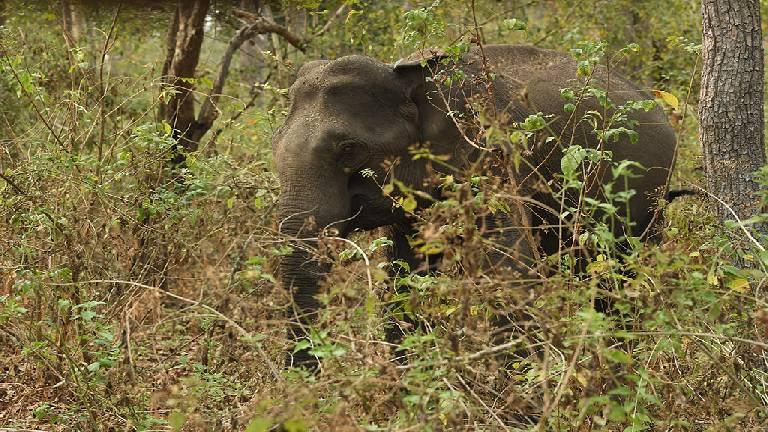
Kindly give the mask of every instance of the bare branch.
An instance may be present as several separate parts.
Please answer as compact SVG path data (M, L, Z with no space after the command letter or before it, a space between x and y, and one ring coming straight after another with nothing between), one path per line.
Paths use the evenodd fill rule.
M246 11L236 10L236 15L246 14L252 22L239 29L231 40L223 56L217 77L209 94L203 103L197 120L199 137L205 134L219 115L219 111L216 107L222 93L225 82L228 77L233 57L245 42L259 34L273 33L279 35L292 45L303 52L306 48L306 40L292 33L285 27L265 18Z
M270 19L260 15L240 9L234 9L234 14L242 20L248 23L251 28L252 33L250 37L260 34L274 33L280 36L293 46L303 52L305 52L308 40L300 36L295 34L286 27L276 23Z
M329 18L325 25L318 31L314 35L314 37L319 37L326 33L330 29L332 25L338 18L346 9L347 5L346 4L342 4Z

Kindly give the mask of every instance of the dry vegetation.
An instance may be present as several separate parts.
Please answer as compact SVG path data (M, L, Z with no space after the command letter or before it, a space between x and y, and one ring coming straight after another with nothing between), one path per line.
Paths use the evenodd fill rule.
M624 255L606 239L600 253L580 276L567 266L550 262L551 275L532 284L466 264L487 247L479 233L458 229L472 224L470 209L481 210L505 189L492 179L458 187L452 200L423 214L419 234L425 245L439 245L445 257L437 271L429 275L387 274L385 231L353 236L353 243L328 241L324 254L338 261L322 295L325 307L314 331L315 351L323 360L320 374L284 369L287 294L276 283L276 263L287 247L278 235L274 209L279 187L271 166L270 139L287 106L285 90L298 66L309 58L364 52L390 61L417 45L449 45L469 38L472 20L464 2L448 1L427 10L431 2L349 2L332 25L323 27L341 2L318 2L329 14L274 2L275 20L304 16L303 27L288 19L293 31L317 34L303 55L280 40L276 50L236 64L221 99L222 115L183 169L170 170L168 160L175 142L168 125L157 121L166 25L172 8L123 5L122 9L79 5L85 30L76 42L62 37L60 5L5 0L0 11L5 22L0 39L0 403L0 430L277 430L409 430L696 431L765 430L768 425L768 306L765 302L767 255L760 244L715 224L704 201L691 196L667 206L660 242L637 245ZM617 65L648 87L679 95L680 108L667 107L681 142L673 188L700 183L694 111L697 15L692 1L564 1L476 2L487 42L530 42L567 51L585 41L605 40L606 58L632 42L640 48ZM236 29L229 4L220 4L210 21L195 82L200 89L209 88L220 58ZM383 330L393 318L404 325L406 362L396 362ZM490 314L500 308L512 315L516 330L500 334ZM597 298L610 298L611 310L604 313L592 306Z

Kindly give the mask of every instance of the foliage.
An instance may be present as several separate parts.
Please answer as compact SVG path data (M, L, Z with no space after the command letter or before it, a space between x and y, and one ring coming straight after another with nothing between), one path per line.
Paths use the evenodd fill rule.
M602 1L331 1L269 2L276 20L303 34L316 34L338 9L342 14L301 53L282 44L267 43L257 62L234 68L221 102L216 140L205 141L180 169L167 164L175 142L171 126L156 119L169 8L125 3L117 14L118 32L112 44L104 42L118 8L76 3L89 28L72 47L62 41L60 4L7 0L0 4L0 130L0 427L60 430L273 430L280 423L284 430L529 430L539 421L543 430L763 430L768 402L766 359L765 239L734 241L713 219L702 199L686 198L667 205L659 244L647 243L611 231L631 193L623 184L640 166L594 149L563 145L559 195L578 194L591 167L604 162L611 167L604 200L583 200L563 210L563 218L582 218L577 240L596 249L594 256L545 257L552 276L524 275L481 265L503 246L477 228L476 218L512 213L509 186L480 172L436 180L448 198L423 212L411 245L430 260L442 256L434 273L417 274L403 262L389 262L384 251L393 244L384 231L352 238L359 247L329 242L324 254L339 262L319 298L325 305L306 343L323 362L320 374L280 369L288 343L283 310L289 299L276 283L277 259L290 252L275 234L278 186L271 162L270 139L287 110L286 89L299 66L309 59L364 53L392 62L417 47L439 46L456 55L482 39L483 43L531 43L572 53L584 78L605 63L642 83L658 97L616 105L601 87L586 85L561 90L565 109L576 112L580 101L590 97L615 110L608 119L590 113L582 119L602 140L638 139L628 113L662 103L679 135L679 160L672 187L699 183L695 110L699 26L696 0ZM228 4L211 16L196 84L208 86L237 23ZM484 145L522 145L540 136L548 138L548 118L540 113L509 129L489 127ZM418 194L395 182L388 189L407 212L415 211ZM395 351L383 341L395 322L405 336ZM412 155L440 163L440 156L417 151ZM459 71L446 79L461 81Z

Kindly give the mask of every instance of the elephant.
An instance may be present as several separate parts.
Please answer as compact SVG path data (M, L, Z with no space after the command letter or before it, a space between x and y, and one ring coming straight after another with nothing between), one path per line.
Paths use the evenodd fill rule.
M305 326L311 323L320 305L316 298L321 282L330 269L329 264L314 257L318 239L326 232L346 238L352 231L392 227L394 258L410 262L419 261L407 240L413 224L407 213L381 189L393 176L408 186L440 201L442 192L424 181L430 173L452 175L481 159L488 150L472 138L483 126L477 103L506 125L520 125L533 114L541 113L546 120L546 134L558 136L558 140L537 140L524 149L525 161L512 174L522 196L558 208L546 184L560 175L565 143L610 150L614 160L634 160L643 166L642 173L629 177L626 186L636 192L621 211L631 216L633 225L615 228L639 237L654 220L656 198L665 194L677 139L661 107L629 112L628 119L635 122L636 139L626 133L612 139L602 139L585 123L572 120L591 112L607 113L628 101L653 99L651 95L606 67L596 65L588 76L577 74L578 64L570 55L526 45L483 45L456 53L423 49L391 65L361 54L309 62L301 67L289 91L291 103L287 116L272 138L273 154L281 189L278 207L281 234L290 239L305 239L304 247L297 246L280 260L279 281L292 295L295 320L289 334L296 340L306 337ZM506 241L527 257L555 253L562 244L557 232L538 228L560 223L558 212L541 212L525 207L517 218L527 223L530 229L509 230ZM614 107L603 105L598 97L583 98L576 109L566 107L562 89L581 87L585 82L605 89ZM307 350L300 350L287 358L287 365L312 367L318 361ZM412 149L427 146L432 154L444 156L445 164L432 164L428 158L412 158ZM532 257L509 264L525 267L533 262ZM599 196L601 190L586 186L588 196ZM416 211L429 205L431 201L419 198ZM505 151L522 151L509 145ZM510 223L500 219L495 224Z

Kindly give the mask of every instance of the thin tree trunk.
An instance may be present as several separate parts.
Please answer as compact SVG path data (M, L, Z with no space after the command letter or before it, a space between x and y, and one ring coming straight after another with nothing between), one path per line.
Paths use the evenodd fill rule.
M729 206L742 221L756 214L759 205L758 186L751 175L765 164L763 89L764 67L759 0L702 0L703 30L703 41L702 52L703 64L699 111L700 125L700 141L703 147L705 171L708 191L726 203L715 202L720 220L733 219Z
M253 84L261 79L261 69L265 66L261 52L269 47L270 43L270 35L265 35L261 34L254 37L243 44L240 50L240 55L239 64L242 75L249 84ZM260 0L240 0L240 9L257 14L261 7Z
M169 75L172 61L173 61L177 40L177 35L179 24L179 11L177 6L173 13L166 37L166 56L162 70L161 79L164 88L173 81ZM159 120L170 119L167 100L161 99L159 106L158 113Z
M70 49L76 46L85 33L87 26L83 12L80 5L70 0L61 0L62 26L66 42Z
M176 13L178 16L173 19L171 25L176 24L175 45L172 59L165 61L169 64L167 75L169 83L175 89L175 93L170 97L166 109L165 118L174 129L180 149L189 152L197 149L197 141L191 137L197 135L197 124L195 119L194 78L199 59L204 36L204 23L210 4L210 0L179 0ZM183 163L184 157L180 151L176 151L172 159L173 164ZM170 29L168 38L171 42L175 37L170 36Z

